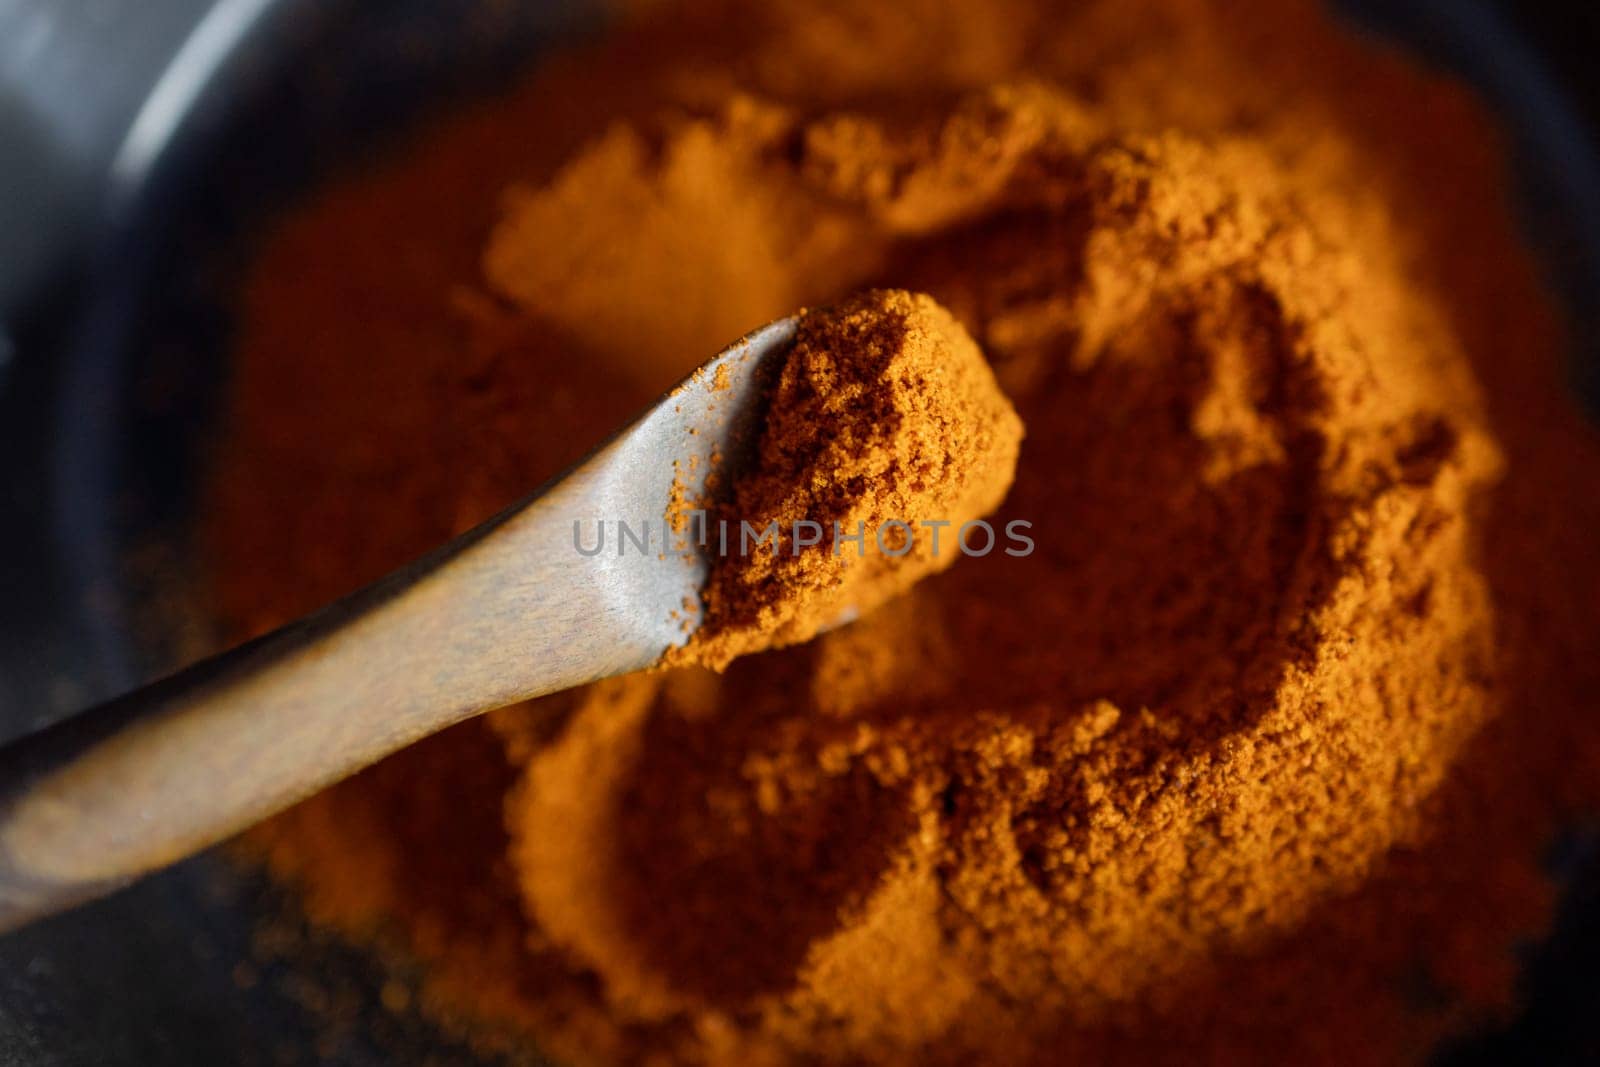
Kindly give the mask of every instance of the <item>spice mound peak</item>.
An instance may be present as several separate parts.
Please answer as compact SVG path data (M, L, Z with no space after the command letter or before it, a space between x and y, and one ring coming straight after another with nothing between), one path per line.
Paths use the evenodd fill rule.
M835 306L801 312L795 343L773 385L751 469L737 474L703 528L715 550L703 596L704 620L685 646L668 652L666 664L699 663L720 669L742 654L804 641L841 619L864 613L949 565L967 549L985 554L996 545L996 530L965 528L999 506L1013 480L1023 427L982 353L963 327L929 296L895 290L863 292Z

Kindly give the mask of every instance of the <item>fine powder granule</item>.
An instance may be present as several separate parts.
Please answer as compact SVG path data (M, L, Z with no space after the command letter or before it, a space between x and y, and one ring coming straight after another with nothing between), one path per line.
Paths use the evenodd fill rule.
M211 531L218 603L241 637L307 610L492 514L571 460L695 363L753 326L873 284L929 292L973 335L1028 429L1011 492L992 522L1031 521L1034 553L965 560L849 627L729 666L631 676L469 722L323 794L250 835L249 847L300 889L313 919L421 962L424 1008L491 1048L543 1050L573 1062L1401 1062L1510 1006L1517 944L1546 924L1552 891L1538 863L1552 833L1600 800L1595 714L1600 448L1560 386L1561 335L1506 207L1498 140L1463 90L1340 30L1307 3L923 1L660 6L584 54L553 60L516 93L430 130L419 151L331 186L282 224L264 250L243 302L233 423Z
M1022 426L977 346L950 314L925 295L888 290L858 294L833 307L804 310L798 317L795 340L766 394L752 464L729 479L715 469L706 490L724 497L693 515L681 500L669 505L668 517L686 541L700 540L712 560L699 624L686 645L668 651L664 663L722 668L738 656L808 640L821 630L873 609L959 558L963 531L972 537L972 551L994 552L996 535L965 529L999 505L1014 476Z

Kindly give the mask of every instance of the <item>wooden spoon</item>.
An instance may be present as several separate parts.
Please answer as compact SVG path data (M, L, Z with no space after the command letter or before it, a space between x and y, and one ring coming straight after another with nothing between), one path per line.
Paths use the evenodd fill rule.
M792 317L761 327L718 355L567 473L503 513L417 562L307 618L0 749L0 932L101 894L209 846L433 732L499 706L653 665L668 647L685 642L698 616L683 609L697 601L708 563L701 554L666 543L665 519L677 488L696 492L715 454L726 471L752 452L763 395L796 336ZM621 543L617 522L627 522L636 540ZM602 522L608 540L594 553Z

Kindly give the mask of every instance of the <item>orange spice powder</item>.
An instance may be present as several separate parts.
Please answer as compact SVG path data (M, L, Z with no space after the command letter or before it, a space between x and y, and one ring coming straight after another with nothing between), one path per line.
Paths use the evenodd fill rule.
M1463 89L1340 29L1308 2L925 0L894 4L776 2L655 6L590 51L547 64L517 92L426 132L416 151L324 189L276 231L245 294L233 426L212 528L218 604L241 635L294 616L481 520L557 470L699 360L755 325L875 284L925 292L950 310L1027 427L1010 493L991 521L1031 521L1035 552L968 560L811 643L731 663L631 676L466 723L326 792L250 835L252 851L301 888L311 918L421 961L423 1009L488 1045L583 1062L1400 1062L1513 1005L1514 943L1542 929L1553 893L1537 862L1550 833L1600 800L1599 658L1591 654L1600 594L1600 445L1560 386L1561 332L1505 205L1498 138Z
M871 610L961 557L961 537L972 534L972 552L994 552L996 532L967 529L998 506L1013 479L1022 425L975 344L960 324L928 296L878 290L798 315L796 339L766 397L754 462L724 490L725 501L696 516L670 515L679 526L692 522L713 550L700 623L685 646L668 650L664 663L725 668L735 657L808 640L819 632Z

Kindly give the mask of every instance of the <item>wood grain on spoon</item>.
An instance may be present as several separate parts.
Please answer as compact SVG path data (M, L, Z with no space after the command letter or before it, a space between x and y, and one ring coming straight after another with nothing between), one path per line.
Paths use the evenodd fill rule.
M795 336L792 317L761 327L724 351L565 475L422 560L290 626L0 749L0 931L104 893L217 842L432 732L496 707L651 665L689 634L681 608L698 596L707 568L702 556L661 547L660 523L683 470L708 471L713 452L735 464L753 434L762 395ZM574 523L589 531L622 520L641 528L655 519L653 551L582 553L575 548Z
M807 638L954 562L953 534L942 554L909 532L927 519L958 527L997 506L1014 474L1022 427L973 341L948 313L925 296L881 290L761 328L723 352L561 478L435 553L307 619L0 750L0 930L91 897L210 845L421 738L471 716L522 700L665 662L723 666L736 656ZM902 539L879 554L843 559L836 544L820 550L747 554L741 528L737 548L700 549L693 534L668 529L691 499L717 511L717 527L793 523L851 529L899 524ZM714 470L721 497L706 493Z

